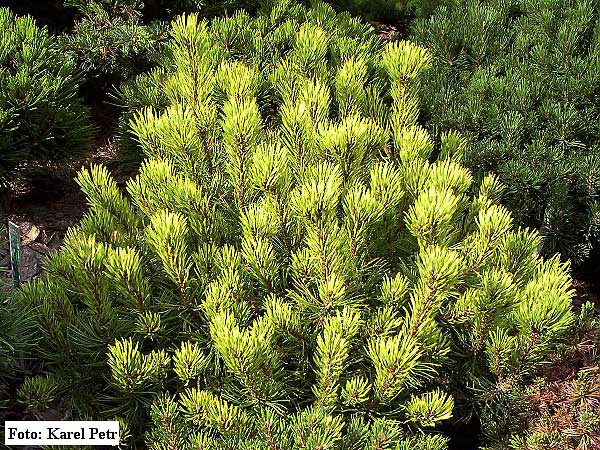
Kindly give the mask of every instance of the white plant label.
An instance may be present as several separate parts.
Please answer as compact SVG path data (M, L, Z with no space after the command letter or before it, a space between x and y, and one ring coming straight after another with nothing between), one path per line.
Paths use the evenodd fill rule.
M117 446L119 442L119 421L5 421L5 445L77 445L90 445Z

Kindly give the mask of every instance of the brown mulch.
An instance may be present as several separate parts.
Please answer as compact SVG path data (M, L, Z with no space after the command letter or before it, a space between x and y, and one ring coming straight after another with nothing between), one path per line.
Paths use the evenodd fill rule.
M589 280L585 280L580 278L573 279L573 287L577 294L574 304L578 306L586 302L591 302L595 304L600 309L600 283L596 282L596 284Z
M591 417L600 417L600 366L585 366L575 375L566 380L550 382L544 384L533 390L527 399L534 413L530 416L527 434L529 438L528 444L523 450L537 450L541 448L551 448L555 450L600 450L600 424L589 421Z
M401 33L397 25L385 24L386 23L373 22L373 26L374 26L379 36L386 40L393 41L398 39L401 37Z

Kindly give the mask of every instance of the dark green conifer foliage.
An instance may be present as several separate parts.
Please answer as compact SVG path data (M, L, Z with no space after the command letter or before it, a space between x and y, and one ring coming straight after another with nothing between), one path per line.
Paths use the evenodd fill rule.
M61 36L62 44L66 50L74 54L80 67L91 77L99 77L103 83L117 83L148 70L159 56L162 41L166 36L166 25L157 21L146 24L143 15L144 2L140 0L90 0L65 0L65 5L76 10L79 16L75 22L73 31Z
M0 410L11 407L11 401L14 402L14 387L17 382L16 377L24 375L23 370L24 366L23 361L31 351L31 346L36 342L32 333L34 326L29 310L22 309L22 303L17 300L11 291L12 282L8 277L7 270L0 267ZM0 243L6 237L6 227L0 224Z
M579 264L592 256L600 257L600 152L598 142L600 136L598 95L600 89L600 14L598 2L590 0L476 0L455 2L454 6L439 8L431 18L416 21L413 25L413 36L416 41L432 49L434 69L430 71L423 90L430 128L438 132L459 130L472 136L474 145L470 147L466 162L479 177L492 170L507 187L506 200L518 223L539 229L542 236L541 252L547 256L558 252Z
M55 38L49 35L45 28L38 28L31 17L17 17L5 8L0 8L0 188L5 187L23 168L35 163L46 163L77 155L91 147L92 130L88 122L88 113L78 94L79 78L73 60L61 52Z
M249 2L232 0L64 0L64 5L78 12L72 32L62 35L62 41L66 50L75 53L79 66L91 77L96 77L110 88L113 84L117 84L143 72L156 65L162 57L162 44L168 34L167 22L178 14L187 11L198 11L205 15L221 14L249 4Z
M329 2L336 8L348 11L370 20L374 20L386 24L397 25L402 34L404 31L403 26L410 21L414 16L421 17L427 16L438 6L451 3L454 0L330 0Z
M121 193L105 167L94 166L77 177L91 207L79 225L70 231L64 247L46 262L46 277L25 287L21 300L36 309L42 375L28 380L18 392L22 402L35 408L48 390L67 404L74 417L118 417L152 449L446 449L446 437L430 431L442 421L496 404L533 376L574 323L568 265L537 257L538 233L513 228L511 214L498 203L503 188L492 175L477 185L461 163L466 144L457 134L444 134L438 159L428 133L416 123L418 107L415 90L430 58L426 50L404 41L385 45L368 25L319 3L310 10L286 0L276 1L255 18L242 13L208 22L190 14L174 21L166 64L125 89L130 104L141 105L129 121L130 132L146 156L139 173Z

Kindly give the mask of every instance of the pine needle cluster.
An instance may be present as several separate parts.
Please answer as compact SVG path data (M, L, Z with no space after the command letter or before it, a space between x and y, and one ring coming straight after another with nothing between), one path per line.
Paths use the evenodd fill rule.
M140 0L99 1L73 0L65 0L65 6L74 9L79 13L72 32L61 36L61 41L64 48L75 56L79 67L91 78L99 76L104 83L116 83L148 70L160 54L161 43L166 34L165 25L157 21L145 24L143 13L144 2Z

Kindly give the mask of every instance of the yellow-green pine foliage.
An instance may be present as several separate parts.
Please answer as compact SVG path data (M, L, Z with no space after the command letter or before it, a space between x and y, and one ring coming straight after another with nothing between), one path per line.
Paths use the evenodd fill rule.
M78 417L122 417L137 438L145 431L146 446L153 449L446 449L446 437L429 431L441 422L500 399L535 373L572 325L570 278L566 266L555 259L541 260L535 251L540 239L535 233L513 228L510 213L498 203L502 188L491 175L478 185L460 164L465 142L457 135L446 134L437 148L416 121L419 109L413 92L430 57L425 50L405 42L384 45L369 27L320 3L310 10L282 1L254 19L242 14L205 23L192 14L174 22L170 48L172 59L153 79L164 97L161 106L141 108L130 121L131 132L146 156L139 172L121 192L105 167L94 166L77 177L91 207L79 225L70 230L64 248L46 261L46 277L26 287L22 299L37 308L42 366L52 376L20 389L21 400L36 405L36 392L55 392ZM248 29L258 53L227 43L244 38Z

